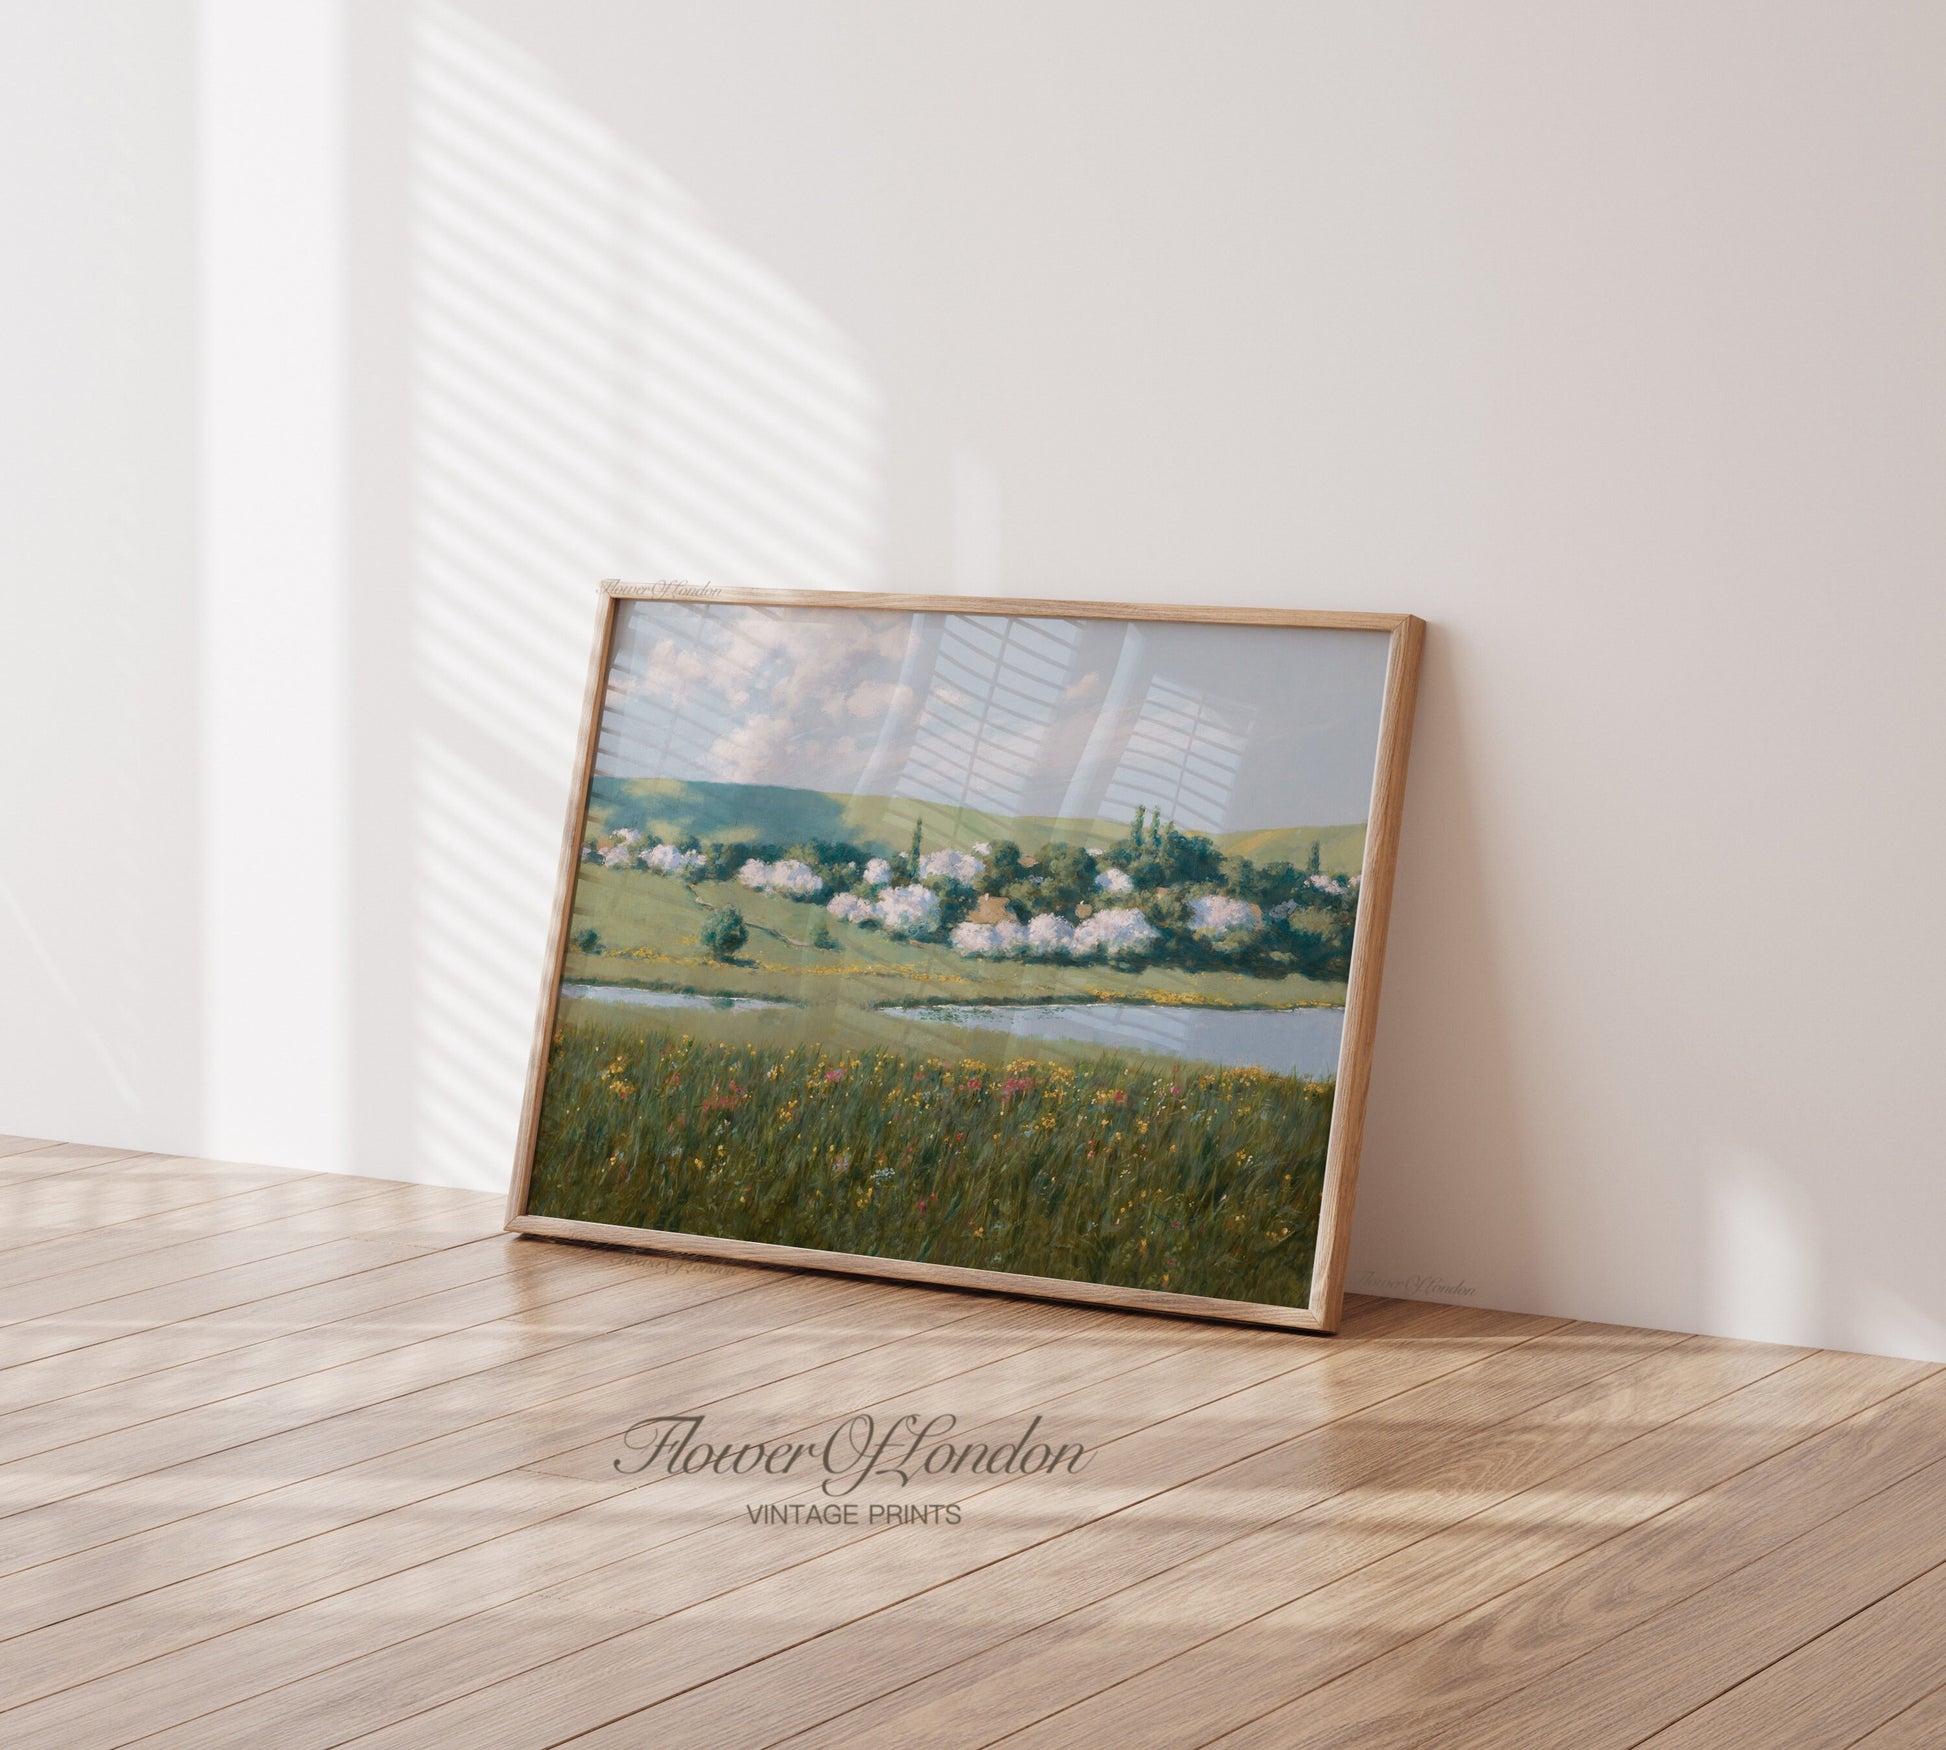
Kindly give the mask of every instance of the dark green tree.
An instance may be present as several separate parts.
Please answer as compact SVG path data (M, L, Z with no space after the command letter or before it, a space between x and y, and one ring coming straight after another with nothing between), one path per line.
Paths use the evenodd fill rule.
M1032 911L1069 910L1082 903L1100 900L1094 885L1097 868L1096 860L1082 847L1069 844L1054 844L1045 850L1038 866L1041 883L1029 890L1033 896L1030 903Z
M1314 840L1310 850L1307 866L1307 873L1316 875L1321 872L1321 840Z
M810 932L809 942L813 949L822 950L834 950L837 944L824 919L819 918Z
M717 960L726 962L732 960L748 941L748 931L742 915L734 906L715 910L702 927L701 944Z
M989 855L981 886L987 892L1001 892L1019 882L1023 877L1022 858L1018 844L1009 840L995 842Z

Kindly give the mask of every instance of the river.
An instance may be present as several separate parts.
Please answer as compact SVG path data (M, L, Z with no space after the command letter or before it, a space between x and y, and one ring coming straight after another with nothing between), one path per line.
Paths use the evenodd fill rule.
M1343 1025L1342 1008L1235 1009L1137 1004L935 1004L900 1006L880 1011L909 1020L1094 1044L1191 1059L1231 1067L1257 1067L1310 1080L1336 1075Z

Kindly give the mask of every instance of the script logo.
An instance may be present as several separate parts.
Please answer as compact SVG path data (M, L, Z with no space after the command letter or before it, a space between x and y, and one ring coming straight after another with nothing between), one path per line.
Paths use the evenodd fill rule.
M711 1442L703 1438L704 1415L666 1415L643 1418L622 1435L631 1456L614 1460L615 1470L631 1476L659 1466L667 1475L808 1476L823 1473L819 1486L827 1496L849 1496L872 1477L904 1487L919 1479L962 1476L1007 1477L1079 1473L1088 1458L1080 1442L1056 1443L1039 1433L1042 1418L1034 1416L1015 1439L952 1441L958 1418L948 1413L922 1420L909 1414L881 1425L873 1416L861 1413L843 1422L822 1438Z

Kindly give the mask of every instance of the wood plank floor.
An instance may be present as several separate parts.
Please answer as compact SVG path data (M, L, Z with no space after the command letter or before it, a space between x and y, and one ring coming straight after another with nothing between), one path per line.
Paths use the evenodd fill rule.
M1946 1746L1946 1373L1930 1365L1424 1304L1355 1298L1340 1337L1322 1339L576 1247L503 1235L495 1196L0 1138L0 1744L28 1746L805 1746L1658 1746ZM911 1416L956 1419L928 1448L961 1466L827 1493L814 1454L786 1472L748 1467L835 1436L839 1453ZM744 1448L744 1468L644 1466L648 1417L702 1416L698 1441ZM1086 1448L1079 1467L1030 1476L976 1469L1033 1425L1033 1439Z

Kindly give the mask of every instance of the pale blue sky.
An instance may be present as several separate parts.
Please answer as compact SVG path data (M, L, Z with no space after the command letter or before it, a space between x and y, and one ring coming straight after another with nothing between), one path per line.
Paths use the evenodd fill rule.
M1364 822L1369 806L1388 644L1385 633L1191 623L1144 623L639 600L622 605L597 758L598 774L777 784L854 794L897 795L1006 813L1128 819L1136 805L1158 806L1183 827L1207 831Z

